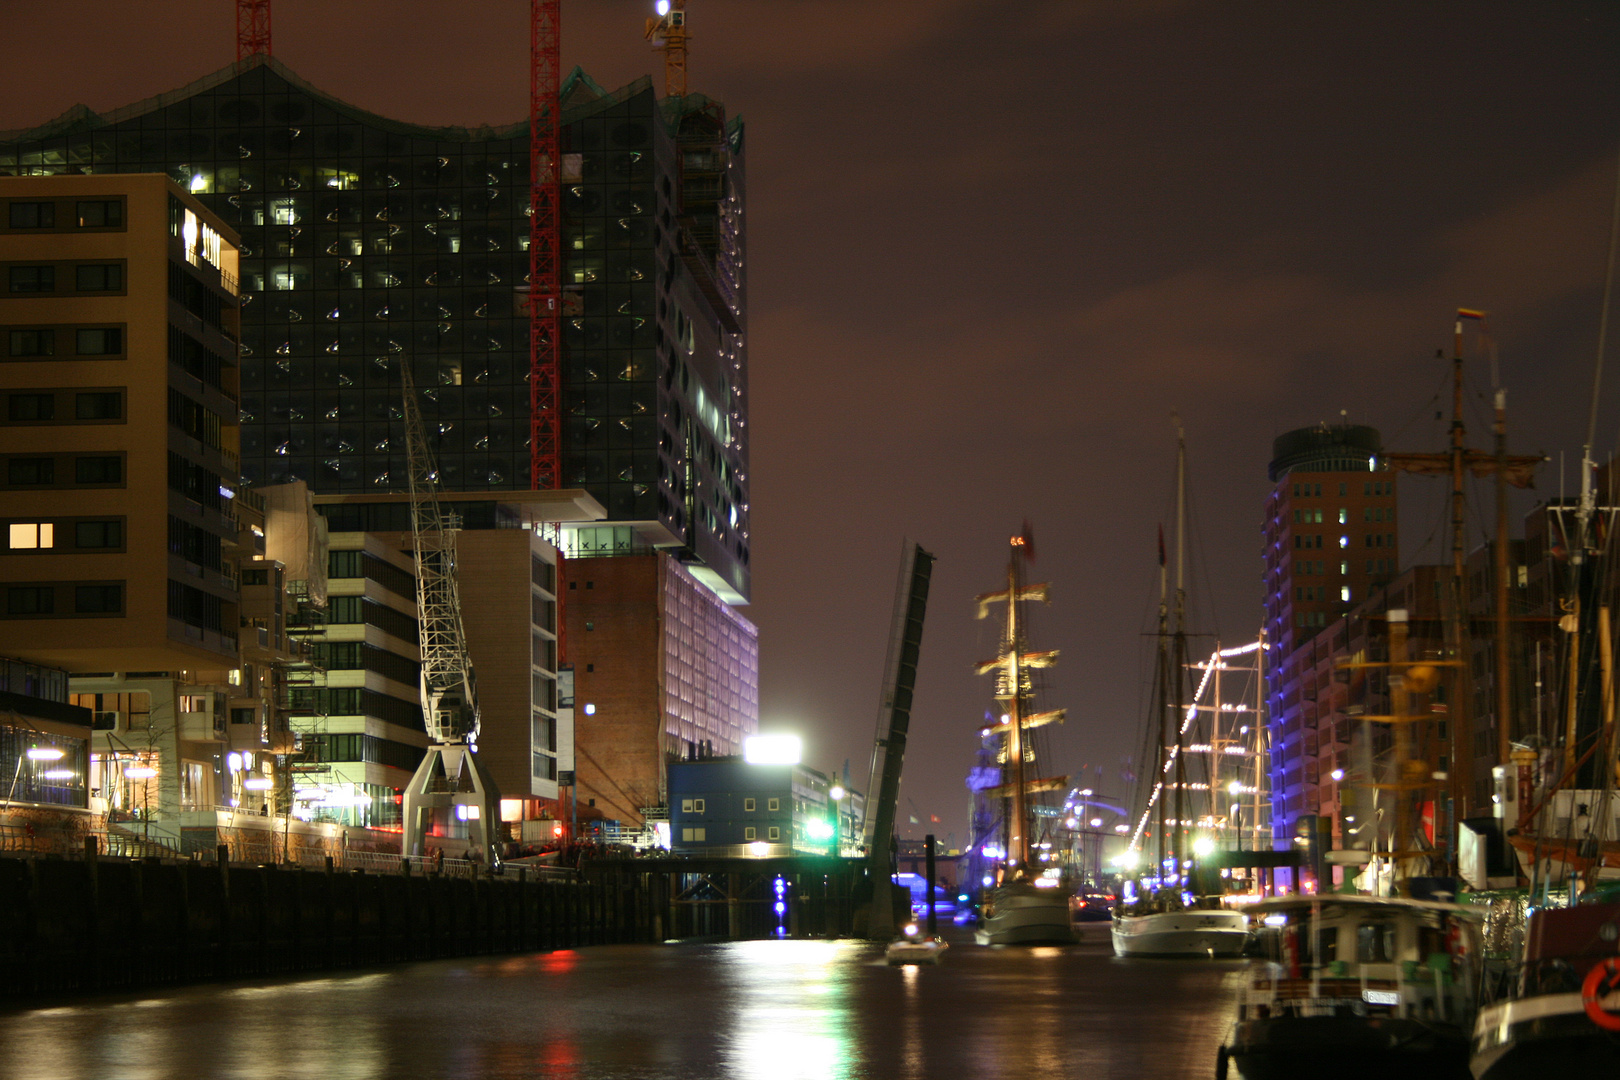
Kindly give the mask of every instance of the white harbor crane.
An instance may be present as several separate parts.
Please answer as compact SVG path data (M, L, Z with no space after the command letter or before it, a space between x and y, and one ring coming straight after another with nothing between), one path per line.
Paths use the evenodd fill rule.
M455 551L459 519L442 508L437 495L438 472L429 449L408 359L401 361L414 553L417 567L417 596L420 654L420 696L430 746L403 794L403 856L423 856L434 819L443 811L447 828L455 821L466 822L468 854L480 854L486 866L494 865L494 832L499 821L500 795L492 777L477 757L476 742L480 728L474 671L467 647L459 596Z

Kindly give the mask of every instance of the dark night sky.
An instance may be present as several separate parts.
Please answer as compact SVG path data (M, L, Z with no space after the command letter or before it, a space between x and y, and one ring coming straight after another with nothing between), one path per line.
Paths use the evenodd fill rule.
M1187 425L1193 522L1192 628L1250 641L1259 622L1259 527L1272 437L1344 413L1403 449L1441 449L1445 425L1434 421L1457 306L1490 310L1510 402L1514 451L1553 454L1541 488L1557 492L1559 453L1578 458L1589 406L1620 121L1620 6L1611 2L1367 0L1341 4L1192 0L689 0L692 88L719 98L748 122L755 604L746 612L761 628L763 727L803 732L813 765L866 772L902 536L938 554L904 795L961 840L975 728L989 700L970 664L994 649L968 598L997 586L1008 536L1030 518L1056 602L1037 624L1036 647L1063 650L1047 701L1071 710L1054 739L1058 769L1116 764L1139 743L1145 639L1156 593L1155 526L1173 513L1174 408ZM275 54L307 80L363 108L415 123L512 123L527 110L527 2L275 0ZM225 0L0 1L0 129L31 126L79 102L104 111L184 85L234 59L232 5ZM611 87L660 68L640 34L651 0L564 0L563 59ZM1428 481L1409 481L1403 500L1403 560L1435 561L1447 541ZM1487 444L1488 372L1470 363L1473 441ZM1617 369L1603 392L1596 444L1615 446Z

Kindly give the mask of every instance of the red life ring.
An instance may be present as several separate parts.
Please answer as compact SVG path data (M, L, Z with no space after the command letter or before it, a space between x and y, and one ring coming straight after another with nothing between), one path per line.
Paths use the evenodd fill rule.
M1583 1005L1588 1016L1599 1026L1608 1030L1620 1031L1620 1014L1608 1012L1602 1005L1602 1001L1607 994L1620 987L1620 964L1614 957L1596 963L1584 979L1581 992Z

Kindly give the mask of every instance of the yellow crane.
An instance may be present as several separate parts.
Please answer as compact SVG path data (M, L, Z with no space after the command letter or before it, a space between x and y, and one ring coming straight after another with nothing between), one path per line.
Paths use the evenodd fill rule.
M687 92L687 49L688 35L684 9L686 0L657 0L655 6L656 16L646 19L645 38L664 53L665 62L666 96L684 96Z

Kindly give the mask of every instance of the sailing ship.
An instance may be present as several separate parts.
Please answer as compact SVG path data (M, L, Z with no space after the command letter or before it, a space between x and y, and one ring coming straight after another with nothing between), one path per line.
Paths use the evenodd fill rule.
M993 876L994 888L982 912L982 924L975 937L980 944L995 945L1070 943L1074 942L1067 897L1057 866L1043 867L1037 854L1033 796L1066 789L1068 777L1037 777L1030 730L1064 720L1065 710L1035 711L1032 671L1053 666L1058 652L1028 652L1022 608L1031 601L1049 602L1049 584L1024 584L1024 567L1033 557L1032 535L1026 524L1024 532L1010 539L1006 590L977 596L978 618L985 618L995 603L1005 603L1005 619L997 658L978 664L978 673L995 677L994 695L1004 712L988 730L1001 738L1002 784L981 791L982 797L1004 800L1002 858Z
M1186 713L1185 674L1187 667L1184 572L1185 490L1185 442L1178 430L1175 628L1171 633L1167 569L1161 536L1158 646L1152 723L1159 751L1147 812L1157 811L1157 860L1152 872L1128 886L1126 897L1115 910L1110 935L1117 956L1230 957L1240 956L1250 936L1246 914L1222 905L1219 896L1199 895L1192 888L1195 877L1187 849L1192 814L1188 748L1183 739ZM1201 846L1213 853L1216 841L1206 833ZM1203 786L1214 815L1214 795L1207 780ZM1131 850L1139 855L1140 824Z

